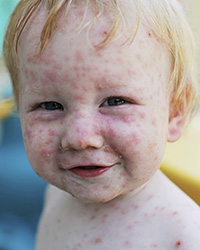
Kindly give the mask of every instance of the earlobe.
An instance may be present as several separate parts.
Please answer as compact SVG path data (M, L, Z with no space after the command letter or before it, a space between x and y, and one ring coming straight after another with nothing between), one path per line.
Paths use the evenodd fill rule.
M167 140L169 142L173 142L177 140L181 137L183 131L184 125L186 121L186 116L182 116L181 114L176 114L176 115L169 119L168 129Z

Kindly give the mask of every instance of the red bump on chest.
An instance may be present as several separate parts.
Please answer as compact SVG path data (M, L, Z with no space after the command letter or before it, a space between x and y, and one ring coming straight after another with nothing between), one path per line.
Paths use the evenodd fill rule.
M95 244L99 244L102 243L102 239L99 237L95 239Z
M177 241L175 245L175 248L178 249L182 246L182 245L181 241Z

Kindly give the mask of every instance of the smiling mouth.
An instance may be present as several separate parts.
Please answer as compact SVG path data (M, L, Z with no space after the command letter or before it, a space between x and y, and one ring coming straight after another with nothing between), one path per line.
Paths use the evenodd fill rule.
M69 171L76 175L80 177L85 178L97 177L101 175L110 169L113 166L80 166L78 167L77 167L69 169Z
M82 167L77 167L77 168L85 170L89 170L94 169L103 168L99 166L80 166Z

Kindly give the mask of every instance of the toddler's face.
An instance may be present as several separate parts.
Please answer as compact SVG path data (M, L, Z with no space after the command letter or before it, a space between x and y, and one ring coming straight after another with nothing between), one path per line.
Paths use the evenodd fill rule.
M63 23L54 36L40 59L34 58L34 52L38 42L43 20L42 14L35 21L31 21L31 25L25 32L19 46L19 84L20 100L19 107L26 152L32 167L41 178L58 187L85 201L98 202L106 202L122 194L126 194L143 186L154 174L161 164L164 152L168 127L169 99L167 87L171 70L171 56L167 49L160 43L156 39L151 32L141 25L135 40L131 46L121 46L122 40L118 40L97 51L88 45L85 30L77 34L77 17L72 15L67 24ZM100 23L92 28L90 35L91 44L97 44L109 31L109 23L100 19Z

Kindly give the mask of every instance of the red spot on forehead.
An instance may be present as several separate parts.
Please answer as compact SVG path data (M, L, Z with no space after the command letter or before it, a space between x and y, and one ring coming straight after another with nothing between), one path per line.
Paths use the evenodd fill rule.
M45 77L50 80L50 81L55 82L57 78L57 72L52 70L45 70L44 73Z

